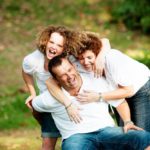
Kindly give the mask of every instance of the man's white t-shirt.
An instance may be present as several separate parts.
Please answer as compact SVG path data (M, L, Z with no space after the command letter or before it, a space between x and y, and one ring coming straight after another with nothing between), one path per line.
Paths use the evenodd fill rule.
M112 49L106 54L105 59L105 70L106 78L111 85L115 87L116 89L118 85L124 86L128 86L133 85L134 89L134 93L135 93L149 80L150 76L150 71L147 66L131 58L119 51L114 49Z
M85 133L92 132L97 130L108 126L112 127L115 126L114 120L112 118L109 113L108 108L108 103L104 102L95 102L87 104L81 104L77 101L75 97L71 96L68 92L63 89L64 93L68 96L70 100L81 108L80 114L83 120L79 123L77 124L71 121L70 120L68 115L63 105L61 104L50 95L48 91L46 91L42 94L36 97L32 102L34 109L40 112L51 112L52 116L54 119L55 123L61 134L63 139L65 139L76 133ZM95 79L97 78L91 78L91 74L82 74L82 79L83 83L80 92L84 89L88 90L92 90L96 92L104 92L109 91L109 88L107 83L105 79L103 78ZM109 104L114 105L112 106L116 107L125 100L118 100L116 101L109 101Z

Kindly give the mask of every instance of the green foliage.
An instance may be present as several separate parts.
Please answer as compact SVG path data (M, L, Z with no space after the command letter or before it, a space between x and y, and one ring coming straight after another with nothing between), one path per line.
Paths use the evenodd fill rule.
M135 0L117 0L117 4L116 6L112 8L112 15L114 20L119 21L123 21L126 25L128 28L133 29L140 29L145 33L150 33L150 1L146 0L139 1Z
M25 94L20 93L10 89L6 91L5 92L3 95L0 95L0 100L1 98L0 105L1 110L0 117L0 130L5 129L9 129L21 127L33 128L33 127L37 126L37 124L35 120L33 118L31 113L24 103L25 98L26 100L27 95Z
M133 58L144 64L150 68L150 51L147 50L146 52L146 50L142 53L144 53L143 57L138 57L140 56L137 57L135 57Z
M34 44L37 33L45 26L52 24L66 25L72 28L78 28L98 32L100 33L101 37L107 37L110 41L112 48L116 48L123 51L130 49L134 50L137 49L149 49L149 45L150 41L149 37L139 34L138 35L130 31L120 32L116 25L109 23L109 14L108 10L110 10L114 4L112 6L112 0L99 1L97 0L62 0L64 1L56 0L0 0L0 11L1 15L0 20L1 25L0 30L1 35L0 38L0 70L1 74L0 83L0 130L5 129L15 128L22 127L27 127L31 128L37 125L30 112L26 106L25 106L24 102L28 95L23 93L20 93L18 89L24 85L21 74L21 67L22 61L25 55L26 55L35 49L32 43ZM145 28L144 30L146 31L149 25L149 13L146 14L144 19L142 18L141 22ZM148 59L150 59L146 57L139 61L148 64ZM124 9L118 6L116 10L122 11ZM125 16L121 15L121 18L126 18ZM131 10L134 11L133 7ZM126 13L127 16L130 14ZM120 0L113 0L118 1Z

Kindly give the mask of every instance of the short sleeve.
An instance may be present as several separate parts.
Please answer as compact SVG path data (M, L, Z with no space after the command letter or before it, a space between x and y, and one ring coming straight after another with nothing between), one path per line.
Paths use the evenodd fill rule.
M129 61L130 62L128 57L120 52L116 50L117 51L113 50L107 55L106 60L106 61L108 69L109 72L115 82L116 83L123 86L128 86L132 84L132 81L130 77L129 79L129 75L131 75L130 70L128 66L129 65L130 65Z
M107 101L108 103L114 107L118 107L121 103L123 103L125 99L118 99L120 100L115 100Z
M35 71L36 71L40 64L43 59L44 61L43 56L43 55L39 50L35 50L35 51L26 56L23 61L22 66L24 72L28 74L33 75Z
M29 55L25 57L22 64L23 71L28 74L33 75L34 71L36 67L35 66L34 59L31 59L33 58Z

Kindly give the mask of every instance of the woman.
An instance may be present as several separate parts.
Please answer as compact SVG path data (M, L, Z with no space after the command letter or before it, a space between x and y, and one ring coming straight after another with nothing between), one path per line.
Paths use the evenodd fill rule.
M146 66L131 58L117 50L111 49L113 50L108 51L106 55L105 56L105 65L103 74L106 78L106 80L117 90L113 90L109 92L101 93L98 94L90 91L86 91L78 96L78 98L81 103L85 103L95 101L105 101L118 99L125 98L128 102L129 106L131 110L131 117L133 122L138 126L150 132L150 110L149 112L150 104L150 70ZM79 57L78 57L81 64L86 70L91 71L96 58L97 57L98 49L92 47L89 41L85 43L85 48L81 48L80 52Z
M32 110L31 101L36 95L36 93L34 85L34 81L36 81L37 86L40 92L41 93L46 90L46 87L45 82L50 76L49 72L48 71L48 62L54 57L62 53L63 52L67 53L70 50L75 51L73 50L78 49L78 47L82 45L81 40L87 37L83 34L79 34L78 32L73 31L61 26L50 26L48 27L42 31L39 37L37 45L38 49L32 53L26 56L23 61L23 70L22 72L24 80L29 90L30 94L26 101L27 106ZM55 147L56 141L59 136L59 133L50 114L47 113L37 114L34 113L34 117L37 119L41 126L42 130L43 144L42 149L47 150L45 149L49 149L53 150ZM64 100L66 98L61 90L56 92L61 96L65 103L62 103L67 107L69 103L69 100ZM67 113L71 112L75 117L73 118L80 118L75 107L72 106L72 110Z
M41 94L46 88L45 82L50 76L50 75L48 71L48 62L54 57L60 54L64 51L65 48L66 52L68 47L74 49L76 48L76 45L80 45L80 43L78 39L78 35L77 33L66 28L61 26L50 26L48 27L42 31L39 37L37 45L38 49L36 50L32 53L26 56L23 61L23 72L22 70L24 81L25 81L31 95L27 98L26 103L29 108L31 108L31 101L36 95L36 94L34 83L34 79ZM53 150L54 149L57 137L59 137L59 133L50 114L42 113L41 115L40 112L37 116L37 113L35 117L37 119L41 126L42 131L43 143L42 149L47 150L45 149L49 149ZM76 38L76 42L74 42L75 40Z

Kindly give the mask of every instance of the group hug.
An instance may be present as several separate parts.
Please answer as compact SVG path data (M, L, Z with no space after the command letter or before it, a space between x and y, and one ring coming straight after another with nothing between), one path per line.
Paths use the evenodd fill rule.
M135 60L123 53L119 50L111 48L111 44L107 38L100 38L100 34L89 31L85 31L73 29L63 26L50 25L42 30L38 36L37 43L37 49L24 57L22 65L22 72L23 78L29 90L30 94L25 103L30 110L31 108L34 118L37 120L41 127L42 145L42 150L55 150L56 143L58 138L61 137L62 141L61 150L150 150L150 71L147 66ZM110 113L111 108L115 114L115 120ZM36 85L39 91L40 92L36 93Z

